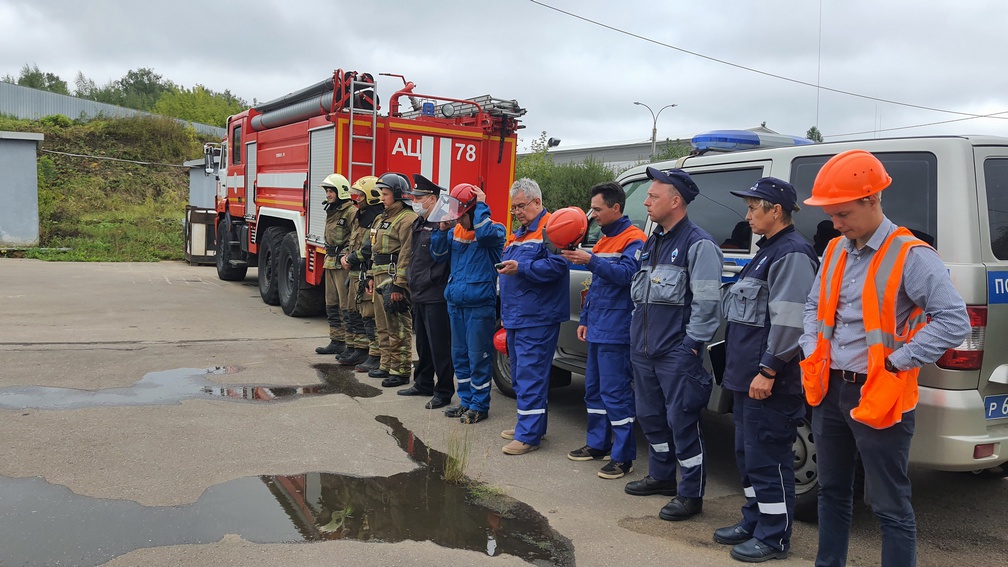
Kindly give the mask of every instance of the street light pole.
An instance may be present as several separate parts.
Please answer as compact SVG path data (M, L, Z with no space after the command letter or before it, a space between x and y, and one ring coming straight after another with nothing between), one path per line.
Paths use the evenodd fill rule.
M651 139L651 159L654 159L656 151L657 120L663 110L677 106L677 104L670 104L663 107L656 113L646 104L641 102L636 101L632 104L645 107L651 114L653 118L653 125Z

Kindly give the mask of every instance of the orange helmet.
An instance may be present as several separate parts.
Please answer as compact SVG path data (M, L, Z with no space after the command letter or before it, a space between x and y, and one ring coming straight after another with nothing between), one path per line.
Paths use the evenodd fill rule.
M565 207L552 213L544 228L544 237L558 249L575 249L587 232L588 223L586 215L579 207Z
M863 150L849 150L838 154L829 159L820 170L815 179L810 198L804 200L805 205L816 206L833 205L857 200L879 192L889 186L892 181L881 162L872 154Z

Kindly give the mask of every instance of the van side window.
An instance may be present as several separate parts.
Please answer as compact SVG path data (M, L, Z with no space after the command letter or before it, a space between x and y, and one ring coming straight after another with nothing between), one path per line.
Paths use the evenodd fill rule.
M648 219L647 211L643 204L647 196L647 190L650 184L650 180L645 179L641 181L633 181L623 186L626 196L626 206L624 212L631 219L631 223L642 230L646 227ZM582 245L586 247L593 247L602 236L601 227L592 220L589 225L587 234Z
M984 164L984 175L986 187L988 218L990 233L991 247L995 257L1002 260L1008 260L1008 159L987 159Z
M887 217L896 224L908 228L919 238L937 248L937 157L930 152L903 152L883 153L875 153L894 181L882 194L883 209ZM792 163L790 179L796 190L801 211L795 214L793 218L797 230L816 245L816 250L820 251L831 236L829 219L819 207L802 206L802 201L810 197L813 182L821 167L833 155L798 157ZM1005 220L1008 224L1008 215Z
M746 254L750 253L752 237L751 231L745 219L747 212L747 206L744 199L731 195L730 190L746 190L764 175L762 167L751 167L744 169L688 172L700 189L700 193L694 201L687 206L687 214L691 221L710 233L723 250Z

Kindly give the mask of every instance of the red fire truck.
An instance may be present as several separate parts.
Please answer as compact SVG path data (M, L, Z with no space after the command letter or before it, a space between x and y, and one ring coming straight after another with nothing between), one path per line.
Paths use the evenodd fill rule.
M404 85L390 97L388 114L380 114L375 79L369 74L336 70L330 78L272 101L261 104L228 118L226 138L219 147L205 147L207 165L220 159L216 200L217 234L216 258L218 275L223 280L244 280L249 266L257 266L260 295L267 304L280 305L287 315L304 316L321 312L324 250L325 194L319 182L335 171L351 180L392 171L408 175L419 173L445 188L465 181L483 187L495 219L510 226L508 189L514 178L518 122L525 112L516 101L485 96L463 99L415 93L415 84L396 74ZM403 96L410 104L400 108Z

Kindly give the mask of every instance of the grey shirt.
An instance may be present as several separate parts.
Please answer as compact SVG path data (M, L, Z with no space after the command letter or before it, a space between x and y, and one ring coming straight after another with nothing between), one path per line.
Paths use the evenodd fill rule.
M902 328L914 307L919 306L929 318L929 322L906 344L892 353L889 359L897 369L903 370L933 363L948 349L960 345L971 331L964 301L951 282L947 269L935 250L929 247L917 246L909 252L903 270L896 311L897 329ZM861 250L854 248L854 242L844 237L839 245L846 246L847 258L843 275L830 352L831 368L862 373L867 373L868 349L862 311L862 293L866 275L873 256L888 236L898 227L886 217ZM809 354L815 349L817 338L817 316L822 270L816 276L804 309L804 333L799 342L804 353Z

